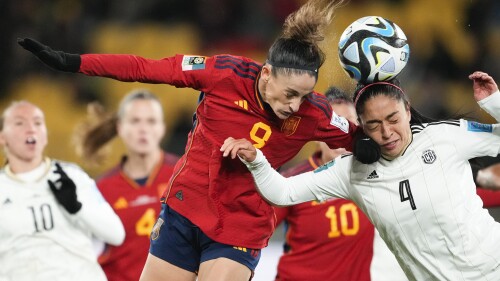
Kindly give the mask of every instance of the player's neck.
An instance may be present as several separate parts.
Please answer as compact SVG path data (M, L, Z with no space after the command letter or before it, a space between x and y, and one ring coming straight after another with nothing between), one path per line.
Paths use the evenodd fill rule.
M41 156L28 160L22 159L16 158L18 157L13 157L10 159L8 159L8 164L11 171L11 172L15 174L28 172L33 170L40 166L42 164L43 160L43 156Z
M264 102L267 102L266 93L266 83L259 75L259 78L257 86L259 93L261 97Z
M146 154L141 154L129 152L126 160L122 168L127 176L134 179L139 178L143 178L149 176L158 163L161 159L162 155L161 149L159 148L154 152Z

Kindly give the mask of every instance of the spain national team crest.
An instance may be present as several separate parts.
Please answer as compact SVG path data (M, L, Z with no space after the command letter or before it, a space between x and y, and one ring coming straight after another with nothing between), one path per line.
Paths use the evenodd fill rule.
M427 164L432 164L437 158L437 157L434 151L429 149L423 152L422 157L423 162Z
M290 116L284 121L282 125L281 130L286 136L290 136L294 134L300 122L301 118L302 117L294 116Z
M164 222L162 218L158 218L158 219L153 228L151 234L151 238L152 240L156 240L159 236L160 229Z

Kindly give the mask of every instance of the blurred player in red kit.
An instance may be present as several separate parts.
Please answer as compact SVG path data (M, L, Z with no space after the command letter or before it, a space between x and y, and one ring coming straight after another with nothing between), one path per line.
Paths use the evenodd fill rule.
M267 60L263 65L248 58L230 55L202 56L179 55L158 60L146 59L135 55L72 54L56 51L29 38L19 40L19 44L30 51L46 64L58 70L112 78L122 81L169 84L178 87L189 87L202 92L184 154L176 165L173 175L164 193L162 210L151 234L150 252L140 280L250 280L260 257L260 249L266 246L275 226L275 216L273 208L259 196L254 187L252 176L239 160L226 158L219 148L229 136L251 139L254 146L263 150L274 167L278 168L296 155L305 143L312 140L323 141L333 148L343 147L350 149L356 126L334 113L325 97L313 91L317 81L319 69L326 57L317 44L324 39L323 31L331 21L334 12L341 1L311 0L286 19L282 35L269 48Z
M109 171L97 181L98 188L120 218L126 230L126 237L124 243L119 246L106 245L98 259L109 281L134 281L139 280L147 255L150 244L149 237L152 228L161 209L159 198L167 185L175 164L179 157L161 150L160 144L165 132L164 116L160 101L151 93L145 90L134 90L123 98L116 113L112 114L105 114L99 110L96 104L91 104L89 120L99 120L98 124L89 124L80 139L80 150L86 160L93 160L99 156L98 152L103 145L118 135L126 147L126 155L121 159L120 163Z

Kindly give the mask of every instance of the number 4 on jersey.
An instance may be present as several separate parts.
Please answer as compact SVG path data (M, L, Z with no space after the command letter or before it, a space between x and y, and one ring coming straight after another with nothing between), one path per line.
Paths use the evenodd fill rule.
M416 207L413 196L412 196L409 180L404 180L399 183L399 190L401 202L407 201L408 200L410 201L410 205L413 211L414 210L416 209Z

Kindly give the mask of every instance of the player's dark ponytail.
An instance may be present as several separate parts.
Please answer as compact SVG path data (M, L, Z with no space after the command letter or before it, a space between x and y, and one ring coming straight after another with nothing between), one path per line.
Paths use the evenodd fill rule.
M282 74L287 75L295 74L299 75L307 73L317 78L319 69L325 60L325 55L318 45L318 42L324 40L324 30L330 23L333 17L334 12L344 0L310 0L295 12L289 15L285 22L282 34L273 44L268 51L267 64L272 65L272 75Z

